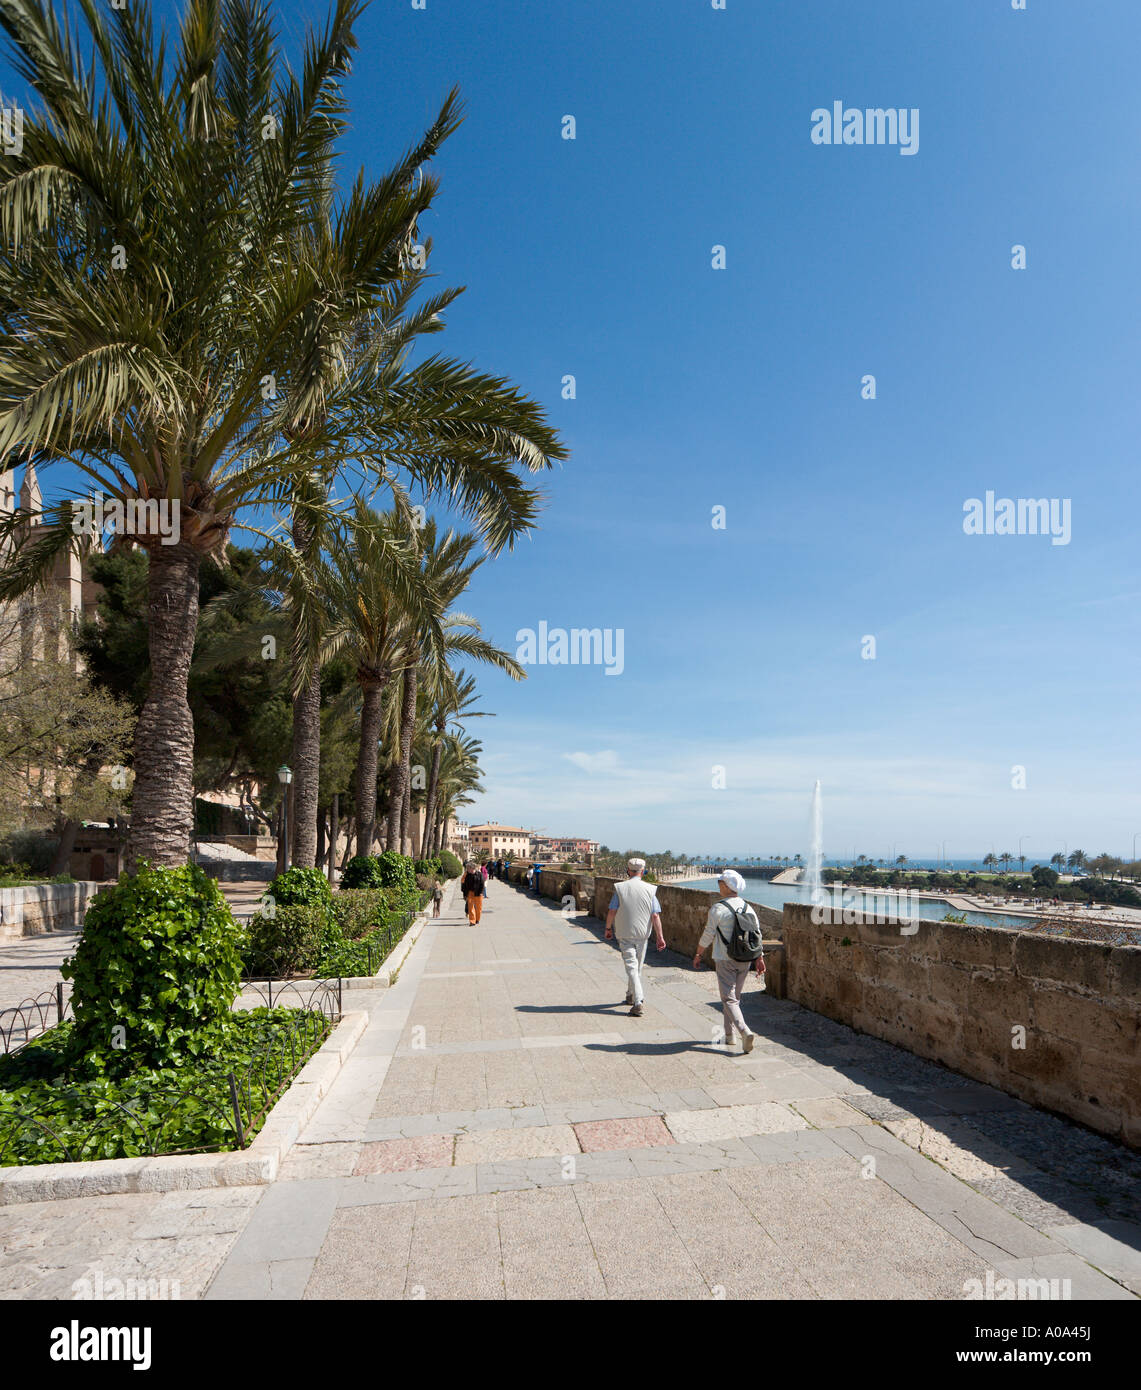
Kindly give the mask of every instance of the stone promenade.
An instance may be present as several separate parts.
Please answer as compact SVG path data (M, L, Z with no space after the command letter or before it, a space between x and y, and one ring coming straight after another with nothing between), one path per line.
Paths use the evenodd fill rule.
M492 881L481 926L468 927L451 886L442 919L428 924L391 989L347 994L345 1008L370 1010L368 1028L272 1186L82 1199L0 1208L0 1297L66 1297L81 1277L178 1279L181 1298L782 1298L963 1299L967 1280L1068 1279L1071 1298L1129 1299L1141 1293L1141 1156L980 1084L753 989L744 1008L760 1036L750 1057L719 1043L720 1012L712 970L695 972L676 954L650 952L645 1015L628 1018L620 960L598 925Z

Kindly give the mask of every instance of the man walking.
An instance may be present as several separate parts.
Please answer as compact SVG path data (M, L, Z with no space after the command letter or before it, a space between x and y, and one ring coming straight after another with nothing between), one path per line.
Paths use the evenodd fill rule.
M486 884L483 876L475 861L469 861L466 867L466 871L461 887L467 906L468 923L475 926L480 921L484 896L486 892Z
M749 960L735 960L729 951L735 926L739 923L744 928L755 929L758 948L761 934L755 912L740 896L745 886L744 878L734 870L725 870L719 879L720 901L712 905L693 960L694 969L700 969L703 952L712 943L714 961L723 1011L725 1043L732 1046L735 1030L740 1033L744 1053L752 1052L756 1036L745 1022L740 1005L742 990L750 970L755 969L760 977L766 971L762 953Z
M615 884L607 916L605 934L606 939L615 938L621 953L627 976L628 988L625 1002L631 1006L630 1017L642 1017L644 996L641 974L652 929L658 951L664 949L665 942L661 921L661 908L652 885L645 883L642 877L646 866L644 859L636 858L628 860L626 881Z

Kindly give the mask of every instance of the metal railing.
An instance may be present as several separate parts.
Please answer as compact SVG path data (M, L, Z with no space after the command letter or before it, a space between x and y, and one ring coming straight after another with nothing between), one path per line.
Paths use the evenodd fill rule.
M0 1055L15 1054L30 1042L71 1016L71 988L68 982L59 979L54 988L22 1000L19 1004L0 1010Z

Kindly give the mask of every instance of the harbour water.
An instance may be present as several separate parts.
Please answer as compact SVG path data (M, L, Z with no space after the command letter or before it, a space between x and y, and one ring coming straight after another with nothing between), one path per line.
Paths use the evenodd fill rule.
M916 914L925 920L942 920L949 912L957 916L965 916L968 924L1007 928L1017 930L1027 926L1027 918L1004 914L955 909L944 899L925 898L909 899L909 903L914 901ZM811 890L807 885L793 884L778 885L763 879L746 878L745 898L758 904L780 910L786 902L811 902ZM706 891L717 891L717 881L714 877L689 881L676 886ZM857 890L845 887L845 894L858 894L858 901L862 903L864 895Z

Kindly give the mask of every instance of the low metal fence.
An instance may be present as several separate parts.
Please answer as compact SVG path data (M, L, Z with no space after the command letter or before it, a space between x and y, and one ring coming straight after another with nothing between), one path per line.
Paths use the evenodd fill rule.
M71 985L60 979L53 988L22 1000L19 1004L0 1010L0 1055L18 1052L28 1043L71 1016Z

